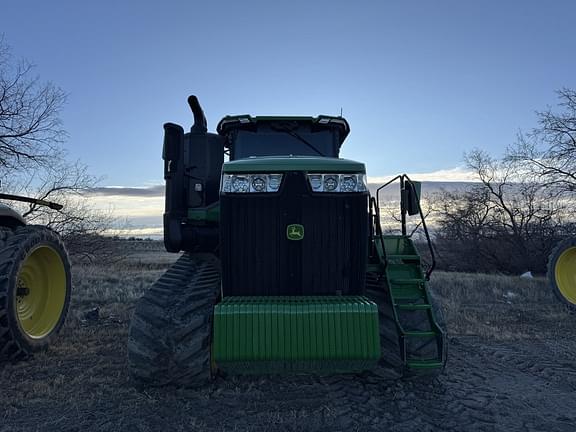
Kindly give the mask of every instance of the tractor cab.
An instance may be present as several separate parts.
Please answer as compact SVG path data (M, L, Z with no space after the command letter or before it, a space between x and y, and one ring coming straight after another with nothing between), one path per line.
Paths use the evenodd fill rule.
M346 120L341 117L320 116L316 117L254 117L247 115L240 116L227 116L221 120L217 127L218 134L225 137L225 147L229 150L230 160L264 156L297 156L338 157L341 145L349 133L349 126Z

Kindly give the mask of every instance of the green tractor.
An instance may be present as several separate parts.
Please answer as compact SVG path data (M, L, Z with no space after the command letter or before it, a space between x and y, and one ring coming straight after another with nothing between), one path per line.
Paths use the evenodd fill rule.
M0 362L20 360L46 348L51 344L63 325L69 308L71 289L70 263L66 249L60 237L52 230L44 226L27 225L23 217L13 209L0 203ZM46 206L58 210L63 207L58 204L31 198L5 194L0 194L0 199L20 201Z
M548 262L548 270L547 274L548 280L555 294L572 312L576 312L576 238L570 237L558 243L551 253Z
M163 241L168 252L185 252L138 301L129 330L128 353L130 375L141 385L199 386L221 372L228 374L305 373L347 373L382 368L402 374L438 374L446 363L446 338L439 308L426 287L434 264L425 268L410 236L406 234L406 216L422 214L419 203L420 185L402 174L393 180L400 183L402 235L384 235L380 223L378 196L384 184L372 198L367 189L365 167L362 163L339 158L339 150L350 130L343 117L277 117L227 116L217 125L217 133L208 133L205 116L195 95L187 98L195 120L189 134L172 122L164 125L163 157L166 188ZM427 230L425 231L431 253L434 258Z

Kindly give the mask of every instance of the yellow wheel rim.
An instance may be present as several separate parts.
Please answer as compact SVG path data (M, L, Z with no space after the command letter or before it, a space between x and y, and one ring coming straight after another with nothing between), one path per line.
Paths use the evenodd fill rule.
M555 265L555 277L557 286L563 297L571 303L576 304L576 247L570 247L561 253Z
M17 277L16 307L18 319L23 330L30 338L39 339L45 337L57 326L63 311L66 299L67 281L64 263L57 251L48 246L38 246L29 253L22 265Z

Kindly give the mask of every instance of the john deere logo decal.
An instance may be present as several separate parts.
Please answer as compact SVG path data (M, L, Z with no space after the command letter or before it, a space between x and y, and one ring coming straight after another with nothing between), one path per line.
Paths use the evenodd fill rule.
M290 240L302 240L304 237L304 229L303 225L297 224L291 224L287 226L287 238Z

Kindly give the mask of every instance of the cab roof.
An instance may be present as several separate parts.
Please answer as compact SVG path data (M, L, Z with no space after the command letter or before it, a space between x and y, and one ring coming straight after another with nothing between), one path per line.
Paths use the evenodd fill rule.
M335 129L339 130L339 145L340 147L350 132L350 128L348 122L342 117L337 117L322 115L316 117L298 116L263 116L237 115L235 116L226 116L217 124L217 132L221 135L227 135L234 130L245 130L257 132L260 127L265 127L277 123L294 123L300 127L311 127L312 131L331 129Z

